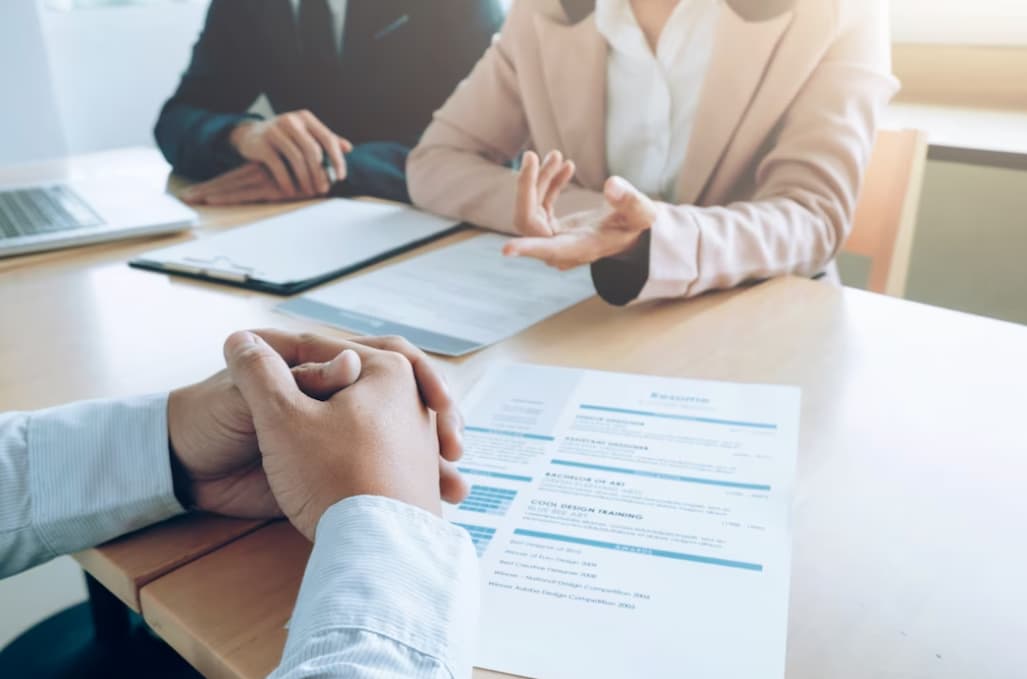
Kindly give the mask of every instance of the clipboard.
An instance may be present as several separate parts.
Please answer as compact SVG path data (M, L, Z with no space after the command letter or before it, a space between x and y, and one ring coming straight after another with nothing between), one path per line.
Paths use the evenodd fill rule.
M463 225L398 204L342 199L330 199L322 203L234 229L215 236L149 252L129 262L132 267L214 282L284 296L292 295L355 271L459 230Z

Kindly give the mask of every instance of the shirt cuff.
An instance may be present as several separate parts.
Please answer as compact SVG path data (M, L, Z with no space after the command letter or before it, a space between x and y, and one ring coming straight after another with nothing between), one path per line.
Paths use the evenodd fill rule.
M598 295L610 305L625 306L635 301L649 278L650 230L641 235L637 244L629 250L619 255L604 258L591 263L591 273L594 287Z
M687 296L699 273L698 259L701 243L699 226L691 211L681 207L675 208L661 203L658 207L658 215L651 229L650 244L648 256L648 279L638 295L637 301Z
M593 262L591 269L593 281L598 294L608 303L620 306L654 299L686 297L698 276L698 257L701 244L699 225L687 209L658 202L657 216L651 228L642 234L637 244L625 253Z
M34 413L29 420L27 434L32 523L42 543L56 556L87 548L184 512L174 495L170 465L167 422L167 394L125 400L85 402Z
M361 629L389 639L443 665L452 676L470 676L474 643L473 629L479 606L477 558L467 532L421 509L383 497L362 496L345 499L327 510L318 524L314 549L309 561L292 620L282 663L283 667L303 662L316 650L308 642L334 632Z

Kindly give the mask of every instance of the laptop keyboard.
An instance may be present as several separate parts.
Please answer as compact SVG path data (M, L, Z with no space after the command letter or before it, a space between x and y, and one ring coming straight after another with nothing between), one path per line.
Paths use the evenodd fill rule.
M57 186L0 191L0 238L11 238L71 230L102 225L104 220L84 202L76 193L66 186Z

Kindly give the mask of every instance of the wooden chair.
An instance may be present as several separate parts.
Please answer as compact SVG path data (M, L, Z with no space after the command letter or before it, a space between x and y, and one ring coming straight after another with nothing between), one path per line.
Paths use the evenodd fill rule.
M921 193L927 150L926 134L916 129L879 132L871 158L860 197L855 210L853 232L841 251L870 258L871 264L867 290L897 297L904 297Z

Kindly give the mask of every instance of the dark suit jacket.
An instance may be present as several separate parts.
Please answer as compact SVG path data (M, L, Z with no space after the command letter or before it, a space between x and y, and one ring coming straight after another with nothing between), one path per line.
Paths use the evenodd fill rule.
M277 113L308 108L330 128L356 145L347 158L349 177L332 192L338 195L370 195L409 202L405 179L405 158L438 108L478 61L502 23L503 13L498 0L349 0L339 67L335 73L309 73L302 68L293 9L289 0L213 0L189 65L174 96L164 105L154 131L159 147L178 173L195 180L209 179L243 162L226 140L237 123L255 116L244 112L262 92ZM356 9L356 3L374 3Z

